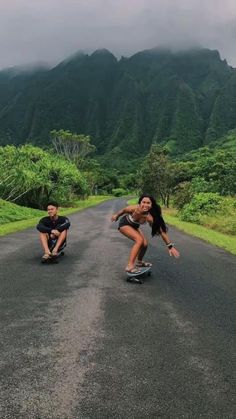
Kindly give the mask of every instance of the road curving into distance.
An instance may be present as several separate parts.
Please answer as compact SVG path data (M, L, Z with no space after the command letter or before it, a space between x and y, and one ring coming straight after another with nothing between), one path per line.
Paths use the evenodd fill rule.
M0 382L0 417L6 419L11 418L34 419L97 419L194 418L227 419L236 417L235 359L236 349L235 329L236 305L236 257L218 248L171 228L169 234L182 256L178 260L170 258L161 238L151 238L149 227L142 228L150 243L146 259L153 262L152 276L141 285L127 283L124 269L131 243L117 231L117 225L110 222L110 215L125 205L125 200L117 199L79 212L70 216L71 226L66 254L59 264L41 265L40 260L41 252L36 229L30 229L0 238L1 249L0 260L0 289L1 301L0 308L1 330L0 363L1 367Z

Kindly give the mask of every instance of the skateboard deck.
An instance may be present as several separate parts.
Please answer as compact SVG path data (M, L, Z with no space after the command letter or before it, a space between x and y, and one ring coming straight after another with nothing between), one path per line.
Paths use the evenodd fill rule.
M126 272L127 278L127 282L130 282L142 284L143 282L142 278L147 274L149 277L151 274L151 268L153 267L139 267L140 273L132 273Z

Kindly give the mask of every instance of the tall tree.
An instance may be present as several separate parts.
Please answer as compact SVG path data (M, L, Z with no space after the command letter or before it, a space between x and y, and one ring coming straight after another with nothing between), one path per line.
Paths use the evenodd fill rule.
M174 166L171 162L168 156L168 150L156 144L153 144L150 151L146 157L139 172L140 186L142 193L148 193L154 195L157 199L161 199L163 204L169 207L169 201L174 185Z
M95 151L96 147L90 143L90 136L81 135L73 133L68 130L64 130L62 129L58 131L54 130L50 132L51 139L53 146L57 153L63 156L67 159L74 162L78 162L82 158L84 158L94 151Z

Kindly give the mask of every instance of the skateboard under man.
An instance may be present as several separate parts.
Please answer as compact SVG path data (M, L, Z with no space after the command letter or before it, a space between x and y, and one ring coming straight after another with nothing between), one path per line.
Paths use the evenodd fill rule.
M53 263L57 263L59 262L59 258L65 254L64 249L66 246L67 242L65 240L60 247L58 251L58 252L57 256L53 256L45 260L41 259L42 263L48 264ZM51 239L51 237L48 241L48 246L50 251L52 252L56 244L57 239Z
M59 258L63 256L64 256L65 253L62 249L58 252L57 256L53 256L49 258L44 260L42 258L41 261L44 264L59 263Z
M143 267L137 268L141 271L138 273L136 273L126 272L127 278L127 282L138 283L136 284L141 284L143 283L143 279L146 275L149 276L151 275L151 266L147 267Z

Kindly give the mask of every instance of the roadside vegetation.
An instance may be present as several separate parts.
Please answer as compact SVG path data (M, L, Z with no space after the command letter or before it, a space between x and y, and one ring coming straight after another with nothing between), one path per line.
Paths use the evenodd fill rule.
M48 147L44 149L28 144L20 146L9 145L0 147L0 224L0 234L35 224L35 219L41 216L47 202L52 199L57 200L63 208L60 213L68 214L112 197L126 196L132 194L137 196L142 191L152 194L165 210L165 216L168 222L188 232L234 252L234 242L236 234L236 131L231 131L224 137L209 145L190 152L184 155L173 155L171 147L153 144L145 158L125 159L122 152L120 160L111 153L103 156L95 155L95 148L90 141L90 137L62 130L50 132L50 141ZM216 237L216 232L223 236L231 245L222 244L222 236ZM208 233L203 235L203 229L207 229Z
M231 235L214 230L208 226L206 227L204 226L182 221L176 216L170 215L168 211L164 210L164 215L166 222L187 233L193 236L197 237L214 245L224 249L235 255L236 255L236 235Z
M227 234L224 230L224 215L217 217L217 222L215 218L214 225L213 222L214 218L209 217L212 223L211 225L205 224L199 225L191 222L187 222L183 221L179 218L178 213L175 208L170 208L162 207L164 218L167 224L171 225L186 233L199 238L212 244L219 247L224 249L235 255L236 255L236 235ZM137 203L137 198L133 198L128 201L128 205L133 205Z
M52 199L58 201L61 205L66 207L73 206L77 199L83 200L92 195L102 195L113 194L119 196L126 193L127 188L129 188L133 178L127 177L129 185L127 185L121 175L119 180L117 172L108 167L103 168L102 164L92 156L89 155L94 152L95 147L90 144L90 138L86 136L74 134L68 131L61 130L57 131L53 130L51 134L50 148L44 149L28 144L20 146L9 145L0 147L0 198L6 201L12 202L23 206L38 209L43 209L48 201Z
M47 214L46 212L41 210L37 210L20 206L19 205L0 200L0 236L22 230L29 227L35 226L40 218L41 218ZM74 206L66 208L60 207L59 211L60 215L69 215L80 210L93 206L112 198L109 196L101 196L92 196L86 199L82 200L78 200L74 202Z
M236 254L236 151L235 147L236 141L236 131L231 131L226 137L217 141L215 147L204 147L182 156L172 158L168 149L159 145L153 145L140 167L137 177L139 181L138 191L145 191L155 196L162 207L167 222L186 232ZM129 202L137 202L136 199Z
M74 134L69 131L55 130L50 133L50 146L46 149L27 144L19 146L9 145L0 147L0 235L20 230L35 225L40 217L45 215L45 207L48 201L55 200L59 202L60 207L60 214L68 215L79 210L92 206L109 199L113 196L121 196L127 192L118 181L118 176L111 170L102 168L101 164L89 155L95 151L95 147L91 144L88 136Z

